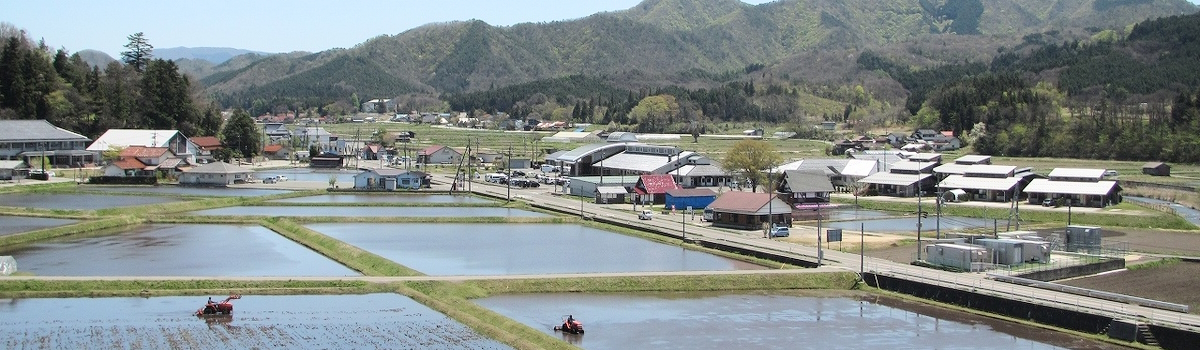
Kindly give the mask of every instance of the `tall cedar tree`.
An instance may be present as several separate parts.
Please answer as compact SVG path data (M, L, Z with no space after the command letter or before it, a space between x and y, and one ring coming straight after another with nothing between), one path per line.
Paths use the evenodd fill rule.
M226 147L235 151L245 158L251 158L259 154L261 147L259 136L254 120L245 110L237 109L221 131L221 136L222 142Z

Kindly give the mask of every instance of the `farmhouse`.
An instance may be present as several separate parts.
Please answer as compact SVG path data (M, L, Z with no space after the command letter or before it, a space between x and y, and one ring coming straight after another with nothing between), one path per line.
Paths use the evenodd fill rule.
M913 155L907 160L897 162L891 165L889 173L876 173L864 178L859 182L870 185L870 191L880 195L907 197L917 196L930 189L936 182L932 173L934 168L940 163L940 157L935 158L927 156L918 159L925 160L932 160L928 162L911 160L917 155Z
M938 185L943 194L943 200L954 202L968 200L974 200L1000 202L1008 201L1018 194L1022 188L1028 182L1023 182L1026 176L1016 176L1017 167L1012 166L990 165L977 165L965 166L962 175L955 174L946 176Z
M189 170L180 175L179 183L183 185L206 186L219 186L221 187L233 184L243 183L251 181L254 171L252 170L228 163L222 162L214 162L197 167Z
M783 177L775 190L787 194L788 202L793 205L799 206L809 204L821 205L829 203L830 195L835 189L827 176L822 173L795 170L785 172Z
M1143 165L1142 169L1142 173L1147 175L1158 176L1170 176L1171 167L1167 164L1162 162L1150 162Z
M417 163L428 164L457 164L462 156L462 153L459 152L448 146L434 145L418 151L417 156Z
M764 228L768 222L790 226L792 210L786 202L767 193L731 191L721 195L707 207L713 211L713 226L730 228L755 230Z
M415 190L425 187L427 174L417 171L408 171L400 169L386 168L369 169L354 176L354 188L360 190L384 190L388 191L399 190Z

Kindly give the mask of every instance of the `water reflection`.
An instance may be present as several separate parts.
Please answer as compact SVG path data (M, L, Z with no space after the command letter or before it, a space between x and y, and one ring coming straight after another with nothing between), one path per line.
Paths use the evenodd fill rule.
M291 203L326 203L333 204L356 203L421 203L450 204L476 204L493 203L493 201L467 195L446 195L412 194L366 195L343 194L338 194L334 195L322 195L275 200L270 202Z
M518 209L495 207L360 207L346 206L342 207L332 206L327 207L305 206L239 206L211 209L187 213L193 215L236 216L240 215L257 216L299 216L368 217L549 217L552 215Z
M160 196L114 195L66 194L2 194L0 198L0 206L51 209L76 210L94 210L130 206L175 202L179 199Z

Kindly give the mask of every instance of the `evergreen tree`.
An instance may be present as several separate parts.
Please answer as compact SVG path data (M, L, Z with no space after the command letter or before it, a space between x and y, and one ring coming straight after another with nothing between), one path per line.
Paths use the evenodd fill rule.
M220 135L223 143L226 147L233 150L242 156L247 158L251 158L259 154L262 146L260 140L258 131L253 119L246 111L239 108L234 111L232 116L222 130Z
M124 47L129 50L121 53L122 61L133 68L136 72L142 72L147 66L152 58L153 47L144 36L143 32L138 32L127 37L129 41Z

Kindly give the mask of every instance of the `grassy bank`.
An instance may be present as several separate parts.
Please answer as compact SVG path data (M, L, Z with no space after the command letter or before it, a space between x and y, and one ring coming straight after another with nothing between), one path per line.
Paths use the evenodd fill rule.
M1071 224L1093 226L1188 230L1196 230L1200 229L1178 216L1146 209L1129 203L1123 203L1106 210L1121 210L1121 213L1070 212ZM950 205L943 208L942 215L990 219L1007 220L1009 213L1008 208L992 208ZM1064 211L1026 210L1020 212L1021 221L1026 224L1060 223L1065 226L1068 218L1068 213ZM897 212L917 213L917 204L870 200L859 197L858 202L860 207L864 209ZM931 212L936 210L931 201L923 210ZM834 199L839 203L850 204L854 200Z
M423 274L384 258L351 245L306 228L294 221L282 218L269 218L261 221L261 224L285 237L309 248L367 276L419 276Z
M23 234L19 234L0 236L0 247L26 243L63 236L97 231L117 227L133 225L144 223L144 220L136 217L128 216L123 216L103 219L91 220L74 224L38 230L28 232Z

